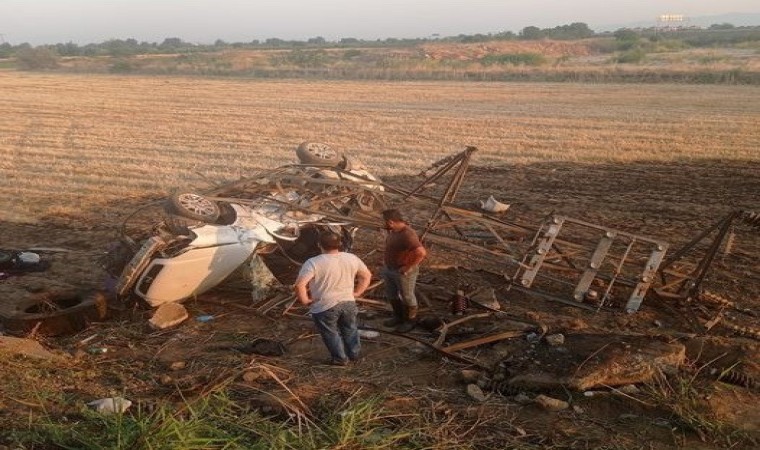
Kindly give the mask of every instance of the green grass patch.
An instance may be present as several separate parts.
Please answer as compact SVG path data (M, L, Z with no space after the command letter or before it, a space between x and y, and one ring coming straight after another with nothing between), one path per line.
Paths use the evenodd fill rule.
M121 414L104 415L85 408L64 417L45 414L30 419L28 427L11 432L10 440L21 448L55 448L88 450L115 449L294 449L300 450L333 448L356 449L371 448L375 449L430 448L435 441L435 427L428 427L429 432L425 431L417 417L403 416L388 413L381 406L378 398L359 398L356 394L341 402L325 397L309 416L301 414L272 417L234 401L222 390L205 397L174 406L163 404L150 411L139 407Z

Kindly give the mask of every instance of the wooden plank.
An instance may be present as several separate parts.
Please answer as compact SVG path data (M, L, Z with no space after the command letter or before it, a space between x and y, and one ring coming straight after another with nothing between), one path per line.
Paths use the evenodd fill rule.
M500 333L468 341L458 343L450 346L444 347L440 350L447 352L453 352L485 344L499 341L510 338L519 337L526 333L523 331L508 331Z

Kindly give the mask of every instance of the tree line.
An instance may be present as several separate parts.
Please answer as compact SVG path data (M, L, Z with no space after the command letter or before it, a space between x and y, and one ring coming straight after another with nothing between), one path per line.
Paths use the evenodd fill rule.
M715 24L705 29L662 30L653 27L641 29L620 29L614 32L597 33L584 23L576 22L549 28L527 26L517 33L507 31L495 33L451 36L447 37L408 38L404 39L394 38L367 40L348 37L332 41L319 36L302 41L274 38L231 43L218 39L212 44L197 44L188 42L176 37L165 38L162 42L140 42L135 39L112 39L104 42L81 45L72 42L42 45L35 47L27 43L16 45L5 43L0 44L0 59L16 57L19 69L42 70L56 68L59 57L110 57L123 58L139 55L208 53L232 49L288 49L293 50L306 49L394 47L410 47L433 42L456 43L472 43L505 40L573 40L602 37L616 38L622 48L627 46L638 52L630 55L634 60L641 49L640 40L655 41L665 39L677 39L687 46L704 47L715 45L729 45L751 41L760 41L760 27L736 27L729 23Z
M447 37L409 38L393 38L369 40L347 37L332 42L320 36L310 38L304 41L273 38L243 42L229 43L219 39L210 45L190 43L176 37L165 38L161 43L149 42L140 42L135 39L113 39L100 43L81 45L72 42L40 45L61 57L88 56L109 56L120 57L144 54L168 54L217 51L232 48L277 49L314 48L335 48L361 46L366 47L413 46L429 42L457 42L466 43L499 40L526 40L545 39L568 40L592 37L597 34L584 23L578 22L572 24L543 29L533 26L526 27L518 33L507 31L495 33L467 35L463 34ZM0 47L0 59L14 56L17 52L34 48L28 43L13 45L4 42Z

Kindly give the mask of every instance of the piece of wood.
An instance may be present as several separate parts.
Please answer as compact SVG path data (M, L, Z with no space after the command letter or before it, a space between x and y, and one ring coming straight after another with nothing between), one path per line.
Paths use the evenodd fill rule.
M448 323L444 323L439 329L440 334L436 340L433 345L437 347L440 347L445 339L448 331L452 327L467 321L479 318L486 318L491 316L491 313L479 313L460 318Z
M503 332L468 341L462 342L440 349L446 352L453 352L477 346L502 340L521 336L526 333L523 331L514 331L510 330L510 331Z

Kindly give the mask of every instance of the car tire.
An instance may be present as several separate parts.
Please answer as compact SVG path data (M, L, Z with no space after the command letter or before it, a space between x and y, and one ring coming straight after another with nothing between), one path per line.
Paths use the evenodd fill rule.
M15 257L14 253L2 250L0 250L0 269L7 269L13 267Z
M195 220L211 223L215 222L219 218L220 212L220 208L216 202L201 195L189 192L175 192L169 197L168 202L172 213L184 217Z
M303 142L296 148L296 154L299 160L302 164L321 165L336 165L342 161L342 156L329 146L323 143L309 142Z
M0 320L6 330L12 334L24 335L33 331L44 336L58 336L76 333L86 328L90 322L101 320L105 318L108 311L107 298L103 292L77 293L64 292L53 295L49 295L26 299L17 303L14 313L10 317L1 316Z

